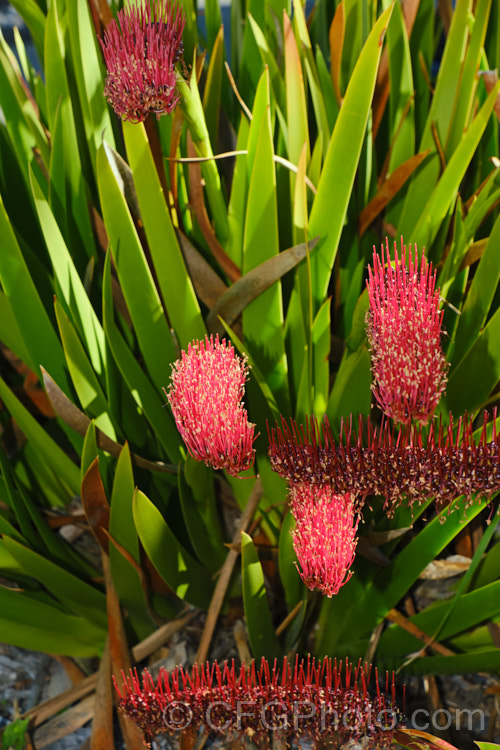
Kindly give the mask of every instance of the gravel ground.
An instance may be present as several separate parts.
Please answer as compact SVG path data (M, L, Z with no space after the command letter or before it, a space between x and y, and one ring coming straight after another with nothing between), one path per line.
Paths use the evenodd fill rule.
M71 683L62 665L56 660L45 654L15 647L10 645L0 644L0 729L41 702L51 698L71 687ZM78 750L90 736L91 727L89 723L70 735L45 746L45 750Z

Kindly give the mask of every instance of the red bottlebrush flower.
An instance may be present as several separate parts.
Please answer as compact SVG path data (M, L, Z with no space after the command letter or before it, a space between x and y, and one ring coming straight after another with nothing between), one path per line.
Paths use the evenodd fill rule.
M104 95L117 114L123 119L138 122L144 121L150 112L159 115L172 112L179 100L176 84L175 64L183 52L182 36L185 20L183 12L179 6L170 4L170 0L141 0L135 5L130 5L118 12L117 19L110 22L104 33L104 39L100 40L108 73L104 88Z
M296 523L296 528L292 532L294 549L300 566L298 570L303 581L310 590L317 589L330 598L337 594L342 586L349 580L352 574L349 570L354 560L357 541L356 534L359 520L356 516L353 502L349 495L335 495L329 487L315 487L309 484L301 484L290 487L290 507Z
M166 393L176 424L190 454L193 458L217 469L224 469L232 476L253 466L255 452L253 446L255 425L249 422L242 402L248 370L245 360L236 356L233 346L224 339L220 342L212 337L189 344L187 354L183 350L181 358L173 364L170 389Z
M161 668L156 682L145 669L140 683L136 670L128 676L123 675L123 686L119 690L119 710L139 725L148 740L160 733L172 734L182 731L193 734L202 726L208 731L229 741L238 738L251 740L254 744L268 746L273 732L286 743L302 738L310 738L336 749L350 740L356 741L366 737L363 747L389 748L393 738L393 731L401 720L395 701L394 675L386 675L386 691L381 693L375 669L376 695L372 699L367 691L372 667L359 662L355 667L346 660L344 665L326 658L318 662L309 657L304 661L295 660L289 664L285 656L280 670L275 660L272 669L264 658L259 669L254 663L236 668L234 663L195 665L188 671L178 666L170 673Z
M408 262L406 248L402 242L401 259L395 247L394 268L391 264L387 240L385 259L383 246L380 258L374 250L373 267L368 269L369 277L367 284L370 306L367 316L367 334L371 351L373 381L372 390L381 410L397 423L408 424L414 420L418 422L428 422L446 387L448 366L440 344L443 313L439 311L439 291L435 289L436 275L423 255L419 264L416 245L414 256L410 245Z
M351 421L347 424L342 420L339 441L334 439L328 420L324 420L321 432L315 419L308 420L304 429L292 421L289 426L282 417L281 426L268 430L270 443L269 454L272 468L281 476L296 484L305 483L319 487L327 487L335 494L349 493L361 503L369 494L384 497L384 506L389 514L405 500L410 504L434 497L439 508L445 506L458 497L465 494L466 505L470 505L472 496L490 498L500 490L500 434L497 430L495 409L492 422L492 437L488 438L488 415L484 411L484 424L478 440L473 437L473 420L466 417L460 418L455 430L451 414L449 426L445 429L440 421L427 427L412 425L396 429L387 421L379 428L374 427L368 418L366 425L366 448L362 441L362 421L360 417L357 433Z

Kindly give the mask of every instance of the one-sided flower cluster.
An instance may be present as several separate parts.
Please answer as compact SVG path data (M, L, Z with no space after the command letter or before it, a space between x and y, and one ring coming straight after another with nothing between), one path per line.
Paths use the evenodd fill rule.
M158 116L172 113L179 100L176 84L175 65L183 53L182 35L185 23L185 17L180 6L171 4L169 0L157 0L152 5L151 0L139 0L138 4L131 4L119 11L116 18L106 27L101 45L108 74L105 82L104 95L119 117L125 120L142 123L151 112Z
M140 682L136 671L123 676L119 705L120 711L140 726L148 740L160 733L174 734L179 731L196 733L201 725L210 733L229 739L250 740L259 746L270 746L270 737L277 736L288 744L300 738L308 738L336 749L347 742L364 741L363 747L374 748L389 747L400 718L395 699L394 675L386 675L385 692L381 691L375 669L375 694L372 698L368 692L371 670L369 665L332 662L329 658L316 662L312 657L303 662L297 658L291 663L285 658L280 668L275 661L273 667L263 658L259 669L253 661L250 666L235 667L234 663L195 665L188 672L177 666L171 673L161 669L155 681L146 669Z
M412 425L397 429L386 420L378 429L367 419L364 425L360 416L357 432L351 421L342 421L339 440L335 440L327 418L323 422L320 430L316 420L307 420L305 427L283 420L269 431L269 454L272 468L281 476L300 487L305 484L318 490L326 487L336 494L350 493L361 503L369 494L384 497L385 509L390 513L404 501L413 504L434 497L439 508L445 506L461 495L465 495L467 505L474 495L488 499L500 491L500 434L497 430L495 409L491 423L485 411L483 426L478 437L474 437L473 421L466 416L460 419L455 427L451 413L449 424L445 429L440 421L427 427ZM363 430L367 436L363 442Z
M423 254L419 263L416 245L414 255L410 244L408 256L403 241L400 258L395 245L394 264L390 262L389 245L387 240L385 257L383 246L380 257L373 251L373 268L369 266L367 286L370 304L366 319L366 329L371 352L371 361L373 381L372 389L376 400L384 414L398 423L408 424L414 421L425 423L430 419L445 389L447 378L448 364L441 348L442 322L443 313L439 308L439 292L436 288L436 274Z
M298 570L305 585L311 590L317 590L329 597L337 594L342 586L349 580L352 574L349 570L354 560L357 541L356 535L359 519L349 494L341 495L334 494L330 486L317 487L303 483L291 486L289 497L290 508L295 520L296 527L292 532L294 550L299 563Z
M243 400L248 370L246 361L235 354L234 347L224 339L220 342L218 337L189 343L187 353L183 351L180 358L172 366L171 384L166 394L178 429L190 454L195 460L202 461L216 469L224 469L232 476L253 466L254 456L253 442L255 425L249 422Z

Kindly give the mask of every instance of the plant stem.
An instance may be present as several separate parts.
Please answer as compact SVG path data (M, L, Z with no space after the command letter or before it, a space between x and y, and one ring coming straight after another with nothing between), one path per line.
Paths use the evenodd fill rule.
M193 142L199 156L209 159L202 164L202 169L208 201L212 214L217 236L223 245L229 236L229 229L227 217L227 207L223 196L219 173L214 158L210 141L196 79L196 67L194 63L192 75L188 83L178 71L177 75L177 87L181 97L180 105L189 128Z

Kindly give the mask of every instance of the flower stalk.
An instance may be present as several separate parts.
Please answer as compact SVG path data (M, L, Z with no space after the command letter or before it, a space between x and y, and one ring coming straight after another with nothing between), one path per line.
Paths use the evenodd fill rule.
M229 235L229 228L227 216L227 208L224 198L219 174L212 148L196 78L196 58L195 56L189 82L184 78L181 72L177 69L177 88L180 98L180 106L185 118L198 155L206 159L201 165L203 177L205 181L207 198L212 213L216 235L223 245Z

